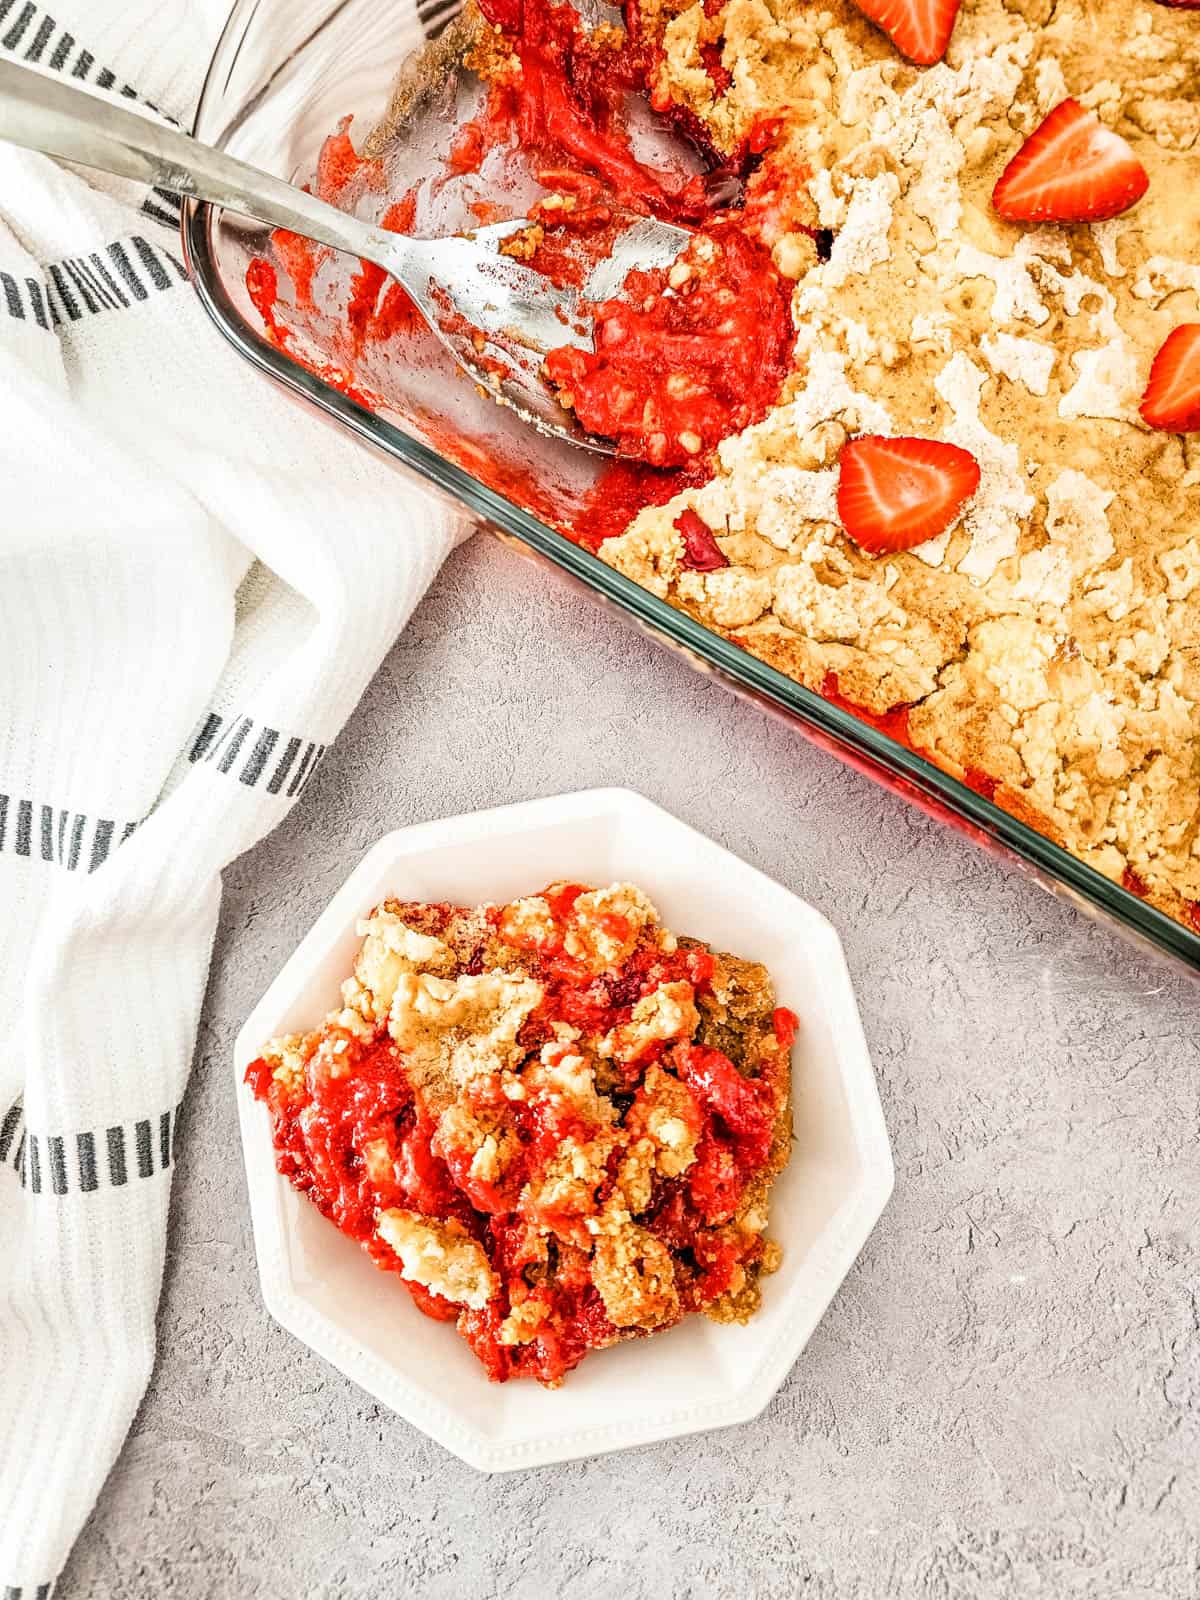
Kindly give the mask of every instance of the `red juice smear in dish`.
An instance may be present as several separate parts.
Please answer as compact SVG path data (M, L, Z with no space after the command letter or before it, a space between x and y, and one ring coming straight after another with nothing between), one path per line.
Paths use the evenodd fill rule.
M762 417L777 399L792 362L791 284L776 271L767 245L789 215L780 172L768 167L778 127L764 121L732 151L721 151L690 111L670 104L657 107L703 158L706 174L650 165L636 158L625 123L628 96L649 93L663 53L630 5L624 29L586 30L573 6L538 0L483 0L481 10L503 37L479 70L489 78L485 108L455 132L445 161L446 179L478 172L491 149L510 145L549 194L528 213L544 227L529 263L559 285L580 285L631 213L647 213L702 228L688 259L697 270L686 284L671 285L671 270L631 273L620 295L595 306L595 351L553 351L546 366L586 429L615 442L619 456L648 467L609 466L566 532L592 550L625 527L639 508L708 480L719 441ZM336 346L346 369L330 380L359 400L366 394L354 373L369 348L421 327L420 315L403 290L366 263L353 275ZM346 206L363 188L378 190L384 181L383 163L358 156L346 117L323 145L314 185L321 196ZM275 236L276 259L294 285L297 312L313 311L313 276L325 252L292 235ZM503 463L484 458L470 470L561 529L563 509ZM270 339L297 357L277 291L257 261L246 279ZM384 214L383 226L408 233L416 215L411 194ZM481 221L500 220L505 207L480 196L469 203ZM746 207L716 217L712 197L719 187ZM708 47L717 88L724 88L718 40ZM462 447L447 452L466 466Z
M827 672L818 691L823 698L852 714L856 719L864 721L909 748L915 748L911 743L909 728L910 707L906 705L897 706L884 713L875 713L841 695L838 676L833 672Z
M686 488L701 486L711 475L711 464L702 460L677 470L657 470L643 463L631 461L613 461L604 469L586 497L583 506L571 516L563 531L575 542L595 553L606 539L623 533L640 510L648 506L664 504Z

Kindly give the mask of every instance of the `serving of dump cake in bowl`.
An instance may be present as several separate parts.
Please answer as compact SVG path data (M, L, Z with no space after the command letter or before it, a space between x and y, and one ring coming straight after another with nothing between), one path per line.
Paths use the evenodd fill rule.
M780 1246L765 1237L770 1190L790 1148L790 1053L798 1018L776 1003L766 968L669 932L644 892L627 882L597 888L565 880L508 903L473 908L386 900L357 925L363 942L337 1007L315 1031L273 1040L247 1070L246 1081L270 1109L279 1170L336 1225L363 1245L378 1266L398 1273L421 1311L435 1320L453 1322L494 1382L528 1375L553 1388L590 1352L671 1326L693 1311L720 1321L745 1321L759 1307L759 1277L779 1265Z
M472 1464L491 1471L561 1460L751 1419L777 1391L877 1221L893 1184L888 1138L843 955L830 924L795 895L630 791L600 789L407 828L382 839L360 862L247 1019L235 1047L237 1098L263 1298L276 1320L377 1398ZM543 912L522 889L555 882L568 862L575 877ZM559 954L540 937L561 922ZM693 930L671 949L667 927ZM391 994L382 1028L375 1006Z

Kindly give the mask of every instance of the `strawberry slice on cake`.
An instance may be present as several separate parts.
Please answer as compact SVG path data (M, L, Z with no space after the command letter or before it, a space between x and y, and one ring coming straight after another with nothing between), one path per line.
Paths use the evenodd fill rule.
M932 65L941 60L945 53L959 11L959 0L854 0L860 10L887 35L903 56L915 65Z
M980 469L974 457L967 451L950 443L922 438L865 436L850 440L841 452L837 502L839 516L847 535L869 554L891 553L912 548L940 534L953 524L980 483Z
M1152 427L1177 432L1200 430L1200 324L1182 324L1173 330L1158 351L1151 366L1148 384L1139 409L1142 420Z
M999 215L1010 221L1072 223L1092 222L1110 219L1126 211L1145 194L1149 184L1147 173L1126 140L1103 124L1097 115L1070 97L1054 108L1011 160L993 191L993 204Z

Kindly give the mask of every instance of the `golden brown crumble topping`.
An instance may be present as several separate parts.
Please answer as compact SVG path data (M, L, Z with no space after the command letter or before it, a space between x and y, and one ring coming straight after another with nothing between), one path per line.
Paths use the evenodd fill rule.
M848 1L730 0L716 11L651 0L641 10L667 47L657 91L690 107L727 149L765 118L782 118L781 157L800 178L807 221L833 234L828 258L803 270L794 292L798 369L771 415L720 446L713 481L641 512L626 532L602 545L602 559L792 677L881 715L906 706L909 741L1114 878L1180 917L1200 898L1200 720L1200 438L1150 430L1136 413L1151 357L1174 326L1200 315L1200 34L1194 14L1136 0L965 0L944 64L910 67ZM844 440L860 432L937 436L971 451L983 471L980 489L959 525L915 551L872 559L847 540L836 517L836 460ZM1092 225L1020 227L1001 221L989 202L996 180L1025 137L1068 94L1128 139L1150 176L1149 194L1125 217ZM676 517L691 508L713 532L729 566L709 572L686 571ZM700 51L719 42L730 87L718 94ZM803 258L808 236L792 231L775 242L778 264Z

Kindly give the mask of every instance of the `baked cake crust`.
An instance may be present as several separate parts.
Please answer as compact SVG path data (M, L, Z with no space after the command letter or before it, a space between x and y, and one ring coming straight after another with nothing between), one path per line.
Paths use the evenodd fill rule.
M1167 913L1189 919L1200 896L1198 713L1200 683L1200 436L1153 431L1138 419L1151 358L1173 328L1200 313L1200 31L1194 14L1139 0L965 0L943 64L911 67L853 5L731 0L721 8L647 0L641 10L665 46L657 93L686 104L726 148L770 118L779 128L767 161L793 180L773 244L777 265L796 276L797 370L766 420L719 445L713 479L646 510L600 549L602 559L798 681L879 715L904 709L907 741ZM837 454L858 433L934 436L970 450L983 470L980 490L955 528L913 551L872 559L844 535L836 515ZM1026 227L1003 222L990 203L995 182L1023 141L1065 96L1073 96L1129 141L1150 177L1148 194L1124 217L1091 225ZM710 572L690 571L676 519L690 508L711 528L728 565ZM729 84L718 94L700 51L717 46ZM814 263L803 224L829 232L828 258Z

